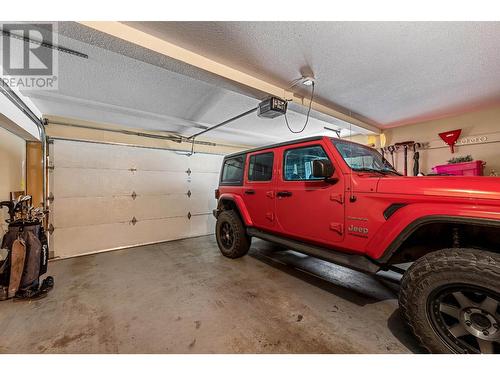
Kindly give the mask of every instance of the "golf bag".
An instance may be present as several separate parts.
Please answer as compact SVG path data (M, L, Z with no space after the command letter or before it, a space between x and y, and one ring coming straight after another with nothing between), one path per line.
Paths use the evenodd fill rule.
M39 277L47 272L48 260L48 244L46 235L40 221L14 221L9 224L8 230L3 238L1 248L4 254L0 259L0 300L13 297L20 298L33 298L44 294L53 287L53 277L47 277L40 286Z

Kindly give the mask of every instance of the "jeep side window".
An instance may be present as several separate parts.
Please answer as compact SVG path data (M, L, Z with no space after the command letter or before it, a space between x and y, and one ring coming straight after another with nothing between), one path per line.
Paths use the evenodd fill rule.
M288 181L317 180L323 180L323 178L312 177L312 161L317 159L328 160L328 158L325 152L321 146L310 146L308 147L304 147L286 150L284 154L284 170L283 172L284 180Z
M269 181L272 179L272 175L274 156L274 152L264 153L255 155L251 155L249 159L248 178L249 181Z
M244 156L238 156L233 158L227 159L224 162L220 183L223 185L242 185L243 183Z

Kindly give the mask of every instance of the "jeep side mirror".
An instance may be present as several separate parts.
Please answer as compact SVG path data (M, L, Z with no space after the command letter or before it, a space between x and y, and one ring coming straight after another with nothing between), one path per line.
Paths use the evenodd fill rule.
M313 177L318 178L323 178L326 180L330 179L333 176L334 172L334 168L330 160L326 159L317 159L312 161L312 173Z

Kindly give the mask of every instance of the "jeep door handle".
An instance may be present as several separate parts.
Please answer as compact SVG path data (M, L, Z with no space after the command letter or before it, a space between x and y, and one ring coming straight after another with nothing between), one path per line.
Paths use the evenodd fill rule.
M288 197L292 196L292 192L288 191L280 191L275 194L279 197Z
M249 189L250 190L245 190L244 193L248 195L253 195L255 194L255 190Z

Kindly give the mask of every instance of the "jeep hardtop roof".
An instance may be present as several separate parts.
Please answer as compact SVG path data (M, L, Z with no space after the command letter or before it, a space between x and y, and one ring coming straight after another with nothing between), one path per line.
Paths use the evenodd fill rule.
M255 148L226 155L224 159L226 159L255 152L273 148L291 145L300 143L305 142L320 140L325 136L313 136L315 137L310 137L298 139L293 140L274 144L269 145Z
M321 140L325 137L330 138L333 142L338 141L359 144L359 143L354 142L347 140L325 136L312 136L314 137L309 137L297 139L289 141L263 146L251 149L230 154L225 156L224 160L242 155L246 155L246 154L264 150L271 149L278 147L286 146L305 142ZM367 146L361 145L365 147Z

